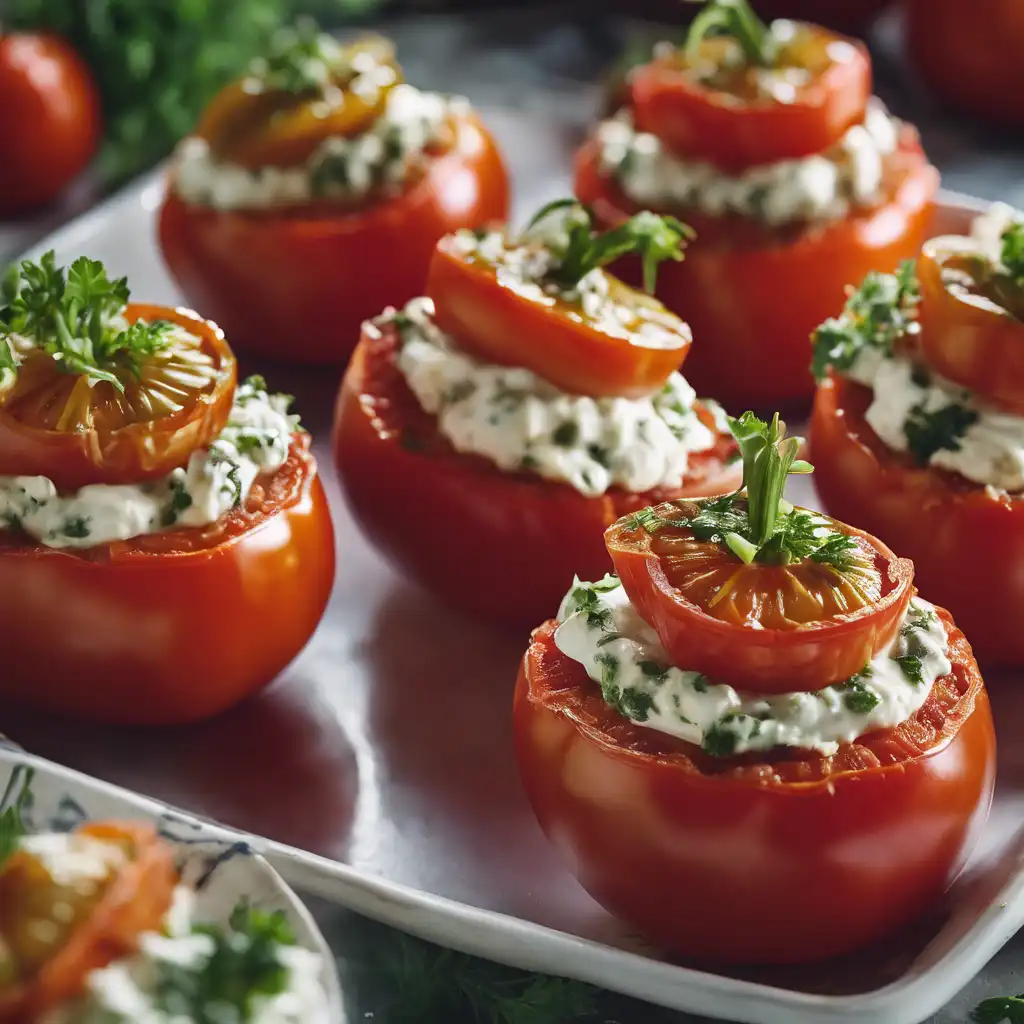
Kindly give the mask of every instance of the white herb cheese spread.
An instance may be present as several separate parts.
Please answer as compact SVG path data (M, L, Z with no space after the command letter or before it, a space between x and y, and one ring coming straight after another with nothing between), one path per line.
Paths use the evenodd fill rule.
M639 494L661 486L677 487L686 473L690 454L712 448L718 437L701 420L694 409L695 393L679 373L672 373L661 392L639 399L586 397L564 393L528 369L486 364L460 349L433 321L433 304L427 297L412 300L402 311L392 311L367 326L374 330L389 322L397 324L402 339L396 365L424 410L436 416L439 429L457 451L483 455L504 471L530 471L550 479L566 482L586 496L597 496L616 486Z
M451 136L453 118L469 112L466 99L421 91L405 83L392 88L380 117L366 131L351 138L333 137L325 140L304 166L289 168L267 166L254 170L216 160L205 140L192 135L179 144L174 160L173 189L187 202L223 210L255 209L308 203L318 199L358 200L377 188L404 183L413 165L420 161L428 148L443 143Z
M561 652L583 666L591 679L600 686L605 700L638 725L669 734L721 755L768 750L778 746L812 750L828 756L870 731L898 726L923 705L935 681L951 671L946 631L929 603L913 597L897 638L853 679L820 690L767 696L741 692L726 684L710 680L699 673L673 667L654 630L637 614L617 578L609 576L599 583L574 583L559 611L555 642Z
M883 200L884 160L898 148L899 126L879 101L871 100L863 123L851 127L832 151L750 168L734 177L708 163L684 160L670 152L656 135L637 131L627 111L601 124L597 131L601 170L614 177L626 195L636 203L657 209L691 207L714 216L734 213L759 219L774 227L800 221L828 221L844 218L852 208L874 207Z
M255 377L238 387L230 417L221 435L207 448L194 452L185 467L174 470L165 478L145 483L124 485L89 485L69 495L60 495L53 481L43 476L0 477L0 524L21 531L46 546L60 548L85 548L174 528L207 526L244 501L258 475L276 471L286 462L298 419L288 413L289 396L268 394L262 381Z

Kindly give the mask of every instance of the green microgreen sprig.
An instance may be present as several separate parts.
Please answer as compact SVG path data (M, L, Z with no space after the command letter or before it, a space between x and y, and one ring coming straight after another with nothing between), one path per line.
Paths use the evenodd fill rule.
M139 321L127 326L119 319L131 297L125 277L110 280L102 263L85 257L77 258L67 270L56 265L52 249L35 262L27 260L13 266L4 278L0 293L4 304L0 311L0 349L7 349L0 353L0 382L17 369L11 348L10 335L21 336L52 356L61 371L86 376L93 382L105 381L123 393L125 387L115 370L139 375L145 361L168 344L172 324L162 321L147 323Z
M683 261L685 246L696 234L690 226L671 216L660 216L648 211L640 212L618 226L602 233L595 231L592 211L576 199L568 198L553 201L542 207L530 221L525 230L526 235L553 214L562 212L565 237L556 266L551 271L551 278L563 288L572 288L590 271L607 265L624 256L638 255L642 265L644 288L650 295L655 289L658 266L664 261Z
M34 770L20 765L12 774L3 795L0 799L0 868L17 849L26 831L24 820L24 814L31 799L31 785L34 774Z
M779 45L770 28L756 14L746 0L709 0L693 20L684 45L685 56L692 62L697 58L702 43L708 36L723 35L733 38L740 46L748 63L763 67L774 67L779 55ZM689 2L704 2L704 0L689 0Z

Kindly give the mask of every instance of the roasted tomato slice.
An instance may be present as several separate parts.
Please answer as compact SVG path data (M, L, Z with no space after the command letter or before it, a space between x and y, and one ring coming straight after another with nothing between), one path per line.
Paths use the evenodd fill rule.
M10 984L0 983L0 1020L15 1023L39 1020L46 1012L81 994L88 974L136 951L141 933L159 930L170 906L177 879L172 853L150 826L111 822L84 825L65 841L72 846L91 847L91 856L107 869L101 876L70 882L52 873L46 859L26 849L15 851L0 872L0 941L7 951Z
M61 490L73 490L91 484L133 483L160 477L186 462L191 452L212 442L222 431L232 407L237 373L235 360L219 328L188 310L132 303L123 312L128 323L165 321L172 326L161 344L136 362L122 361L115 355L107 369L120 384L94 379L87 373L67 372L49 353L29 345L14 354L22 356L17 374L5 378L9 385L0 392L0 476L48 476Z
M854 541L842 568L807 558L787 564L746 563L717 539L701 539L691 527L670 524L695 520L709 504L685 500L665 503L640 516L625 517L609 529L606 539L615 569L638 612L657 631L674 664L754 692L785 692L817 689L852 677L893 639L912 595L913 567L871 536L815 513L807 513L815 527L824 526ZM733 502L735 511L744 515L747 504L739 498Z
M924 705L901 725L863 736L829 756L795 750L722 758L626 719L603 699L599 686L555 645L553 621L535 631L521 667L513 704L516 752L525 789L539 821L581 883L597 901L653 942L694 960L739 963L792 963L826 958L864 946L905 925L934 904L956 876L973 847L989 810L995 776L995 737L987 695L969 644L944 610L937 611L947 631L952 672L936 681Z
M491 363L525 366L565 391L597 397L615 395L638 397L659 389L684 360L693 338L687 325L655 299L606 274L609 299L621 316L615 319L590 315L585 307L539 289L526 290L499 266L463 252L458 239L450 236L439 243L431 265L426 292L434 300L436 321L441 328L459 339L462 345Z
M747 53L749 34L738 28L744 42L733 36L706 37L634 70L631 77L631 104L638 129L658 136L681 157L708 162L728 172L824 152L832 147L851 126L863 120L871 89L871 62L864 45L814 25L803 23L776 23L770 31L748 9L747 14L761 52L760 60Z
M975 242L942 236L925 243L917 265L921 294L920 319L920 345L929 364L941 375L1014 413L1024 412L1024 278L1018 279L978 252Z
M328 35L289 32L274 54L255 65L254 74L226 86L207 106L195 133L207 141L216 158L255 170L265 166L295 166L304 164L325 139L355 135L369 128L383 110L390 90L403 79L390 41L374 35L342 47Z

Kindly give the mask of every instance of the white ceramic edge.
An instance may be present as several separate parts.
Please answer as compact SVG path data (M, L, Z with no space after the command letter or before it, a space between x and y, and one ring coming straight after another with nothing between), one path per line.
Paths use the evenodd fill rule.
M216 836L245 838L291 885L428 940L525 969L563 975L678 1010L724 1018L747 1024L850 1024L861 1021L919 1024L951 1000L1024 924L1024 863L965 935L925 972L898 980L870 993L843 996L820 996L730 978L665 963L505 915L476 908L361 873L347 865L204 821L191 814L28 755L16 754L20 758L115 794L152 816L167 812ZM161 197L164 169L160 167L26 251L29 258L56 246L67 250L88 237L123 208L138 203L154 209ZM989 204L976 197L942 190L936 202L977 212ZM0 748L0 762L10 757Z
M237 864L248 872L242 887L250 894L256 887L270 898L266 901L271 908L285 912L301 945L322 957L321 981L326 998L323 1015L308 1024L342 1024L346 1020L344 999L335 957L326 939L306 905L254 843L225 829L202 826L175 812L173 818L189 828L199 827L200 841L164 834L165 841L185 858L186 864L196 858L216 857L242 845L246 848L242 859L232 858L216 865L214 878L222 872L231 873L233 864ZM70 795L92 792L151 817L159 817L161 812L154 813L154 802L8 746L0 733L0 765L30 765L39 776L68 789ZM128 816L119 810L113 817L124 818ZM189 877L187 866L183 877Z

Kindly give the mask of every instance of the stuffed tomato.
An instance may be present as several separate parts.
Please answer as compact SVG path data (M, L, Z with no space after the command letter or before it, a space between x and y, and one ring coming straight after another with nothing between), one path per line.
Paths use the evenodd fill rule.
M939 899L960 870L988 813L994 784L995 740L988 700L970 646L947 612L916 596L912 565L870 535L781 499L787 472L811 470L795 459L798 440L748 414L734 424L744 457L745 491L713 499L671 501L624 517L605 536L617 575L571 585L557 617L535 630L521 667L514 699L516 749L524 785L541 825L594 898L636 930L675 954L699 960L741 963L790 963L829 957L863 946L904 925Z
M174 850L150 825L125 822L90 822L69 833L11 834L21 823L7 812L0 861L0 1023L14 1024L84 1024L171 1021L194 1024L223 1019L229 1007L232 1020L289 1024L325 1024L328 1000L321 981L322 957L298 945L286 917L241 903L224 923L199 923L196 890L177 875Z
M1013 611L1024 603L1024 503L1024 215L999 205L975 222L972 237L944 236L927 241L915 266L909 262L897 276L873 275L850 297L843 315L822 325L815 335L814 368L820 379L812 423L812 443L818 470L818 488L829 509L862 525L912 556L922 588L951 609L967 631L983 664L1024 665L1024 641Z
M288 397L270 394L260 377L236 384L236 362L219 327L189 311L130 303L125 279L109 280L101 264L82 257L65 272L48 253L38 264L24 262L7 282L0 323L0 614L5 624L6 649L0 699L85 718L122 723L176 723L219 713L268 683L300 652L318 624L333 582L334 548L329 512L305 431L288 411Z
M873 269L890 271L917 251L924 238L939 177L924 156L915 129L894 119L871 93L871 62L863 45L811 24L777 21L764 26L744 4L711 2L697 17L684 48L661 47L650 62L631 71L623 109L599 125L576 157L576 193L606 226L619 224L639 208L675 213L694 226L697 236L685 264L667 267L659 279L658 298L690 323L701 342L688 363L688 375L700 393L711 395L733 410L803 404L811 398L814 384L806 369L807 338L816 325L842 307L846 287Z
M273 54L254 63L248 77L225 88L212 102L191 136L181 143L174 159L159 223L159 239L166 264L188 300L218 321L243 353L305 363L345 363L363 322L389 304L400 304L422 293L434 243L452 230L505 220L509 198L508 176L494 140L464 99L426 92L404 82L390 43L373 37L343 48L330 37L303 30L283 34Z
M334 444L339 473L350 507L366 533L401 570L454 605L490 619L525 624L551 613L581 564L600 576L609 566L602 531L622 514L664 497L718 493L736 486L735 446L715 405L699 402L678 370L692 343L688 327L656 301L605 273L602 264L624 251L643 252L650 281L660 260L681 258L687 229L680 223L643 213L613 233L595 235L586 211L571 201L546 207L519 238L503 232L461 232L441 240L434 256L425 296L367 323L344 381L337 406Z

